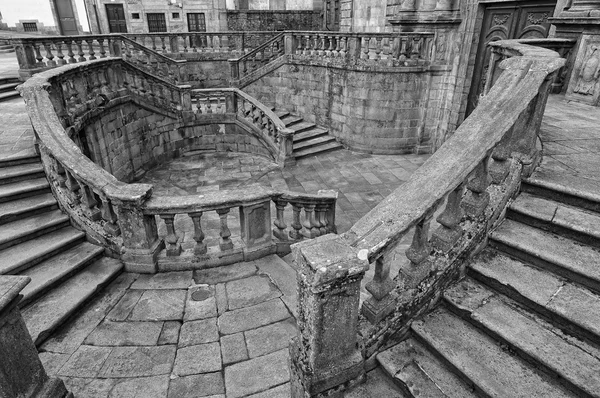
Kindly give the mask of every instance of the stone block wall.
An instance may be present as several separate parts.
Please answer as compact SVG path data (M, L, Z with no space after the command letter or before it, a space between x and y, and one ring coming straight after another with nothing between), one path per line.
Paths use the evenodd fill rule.
M243 89L263 103L299 114L307 120L328 128L330 133L351 149L374 153L406 153L428 145L439 127L437 117L440 113L444 73L424 67L379 71L374 68L367 70L350 70L323 66L288 63Z
M277 31L284 30L306 30L313 31L322 29L322 15L321 11L305 10L227 10L227 28L231 31L268 31L273 30Z
M86 123L84 129L78 133L75 139L84 152L93 161L123 182L131 182L138 178L151 168L191 151L201 150L223 152L246 152L273 159L267 146L243 124L223 115L214 115L214 124L206 120L184 124L179 118L161 112L157 109L145 108L131 101L114 106Z

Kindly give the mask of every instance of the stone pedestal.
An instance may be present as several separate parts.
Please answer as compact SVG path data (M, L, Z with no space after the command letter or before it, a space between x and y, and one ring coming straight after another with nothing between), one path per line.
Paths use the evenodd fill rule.
M8 398L26 397L39 398L70 398L74 396L68 392L62 380L55 378L49 378L40 360L35 346L31 338L17 305L22 297L19 293L30 281L30 277L20 276L0 276L0 396Z

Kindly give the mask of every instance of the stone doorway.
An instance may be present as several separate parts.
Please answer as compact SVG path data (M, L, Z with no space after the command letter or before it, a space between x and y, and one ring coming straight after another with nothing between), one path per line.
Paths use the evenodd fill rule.
M535 0L537 1L491 3L484 5L483 19L475 63L471 87L469 95L465 117L469 115L476 106L485 84L491 51L488 43L499 40L531 38L547 38L550 25L548 18L553 16L556 1L548 0Z

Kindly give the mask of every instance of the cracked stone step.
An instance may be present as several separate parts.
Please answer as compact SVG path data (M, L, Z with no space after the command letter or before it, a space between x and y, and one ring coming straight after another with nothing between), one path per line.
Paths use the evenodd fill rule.
M539 267L544 268L561 276L590 288L600 294L600 269L597 265L600 260L600 252L596 249L533 227L510 220L505 220L495 231L490 234L490 245L514 257Z
M313 123L308 122L304 121L295 124L290 127L290 129L294 131L295 134L303 132L316 127L317 126Z
M293 139L294 144L309 139L316 137L322 136L328 134L328 131L324 129L317 127L312 128L312 129L294 134Z
M437 397L458 398L478 397L469 386L422 345L414 339L410 338L378 354L377 360L386 373L397 383L401 385L404 391L409 393L411 397L422 397L433 398Z
M583 287L565 280L545 270L530 266L518 260L513 259L493 250L486 249L468 265L469 275L475 279L511 298L535 310L560 327L565 329L577 336L581 336L600 345L600 296Z
M600 249L600 215L597 213L567 205L562 203L525 193L522 193L510 206L507 215L508 218L567 237L595 247Z
M24 297L19 304L22 308L62 281L87 265L93 260L102 255L105 250L101 247L88 242L83 242L44 261L20 273L20 275L31 277L31 282L23 289L21 293Z
M25 164L0 168L0 184L5 184L13 182L20 181L26 179L45 177L43 167L41 163L28 163L30 164Z
M49 184L45 177L22 181L0 185L0 203L12 200L14 200L47 192L49 191Z
M318 145L320 146L306 148L298 151L293 150L293 154L296 159L300 159L305 157L318 155L319 154L333 151L343 149L343 146L336 141L334 142L330 142L323 145Z
M600 212L600 182L570 174L566 174L542 168L539 168L533 175L522 182L522 191L555 200L563 203L597 212Z
M493 337L507 343L523 357L529 360L533 366L542 366L578 396L587 396L600 398L600 352L574 339L569 339L554 326L546 323L533 314L521 309L511 300L505 297L499 297L483 286L467 278L444 293L444 298L449 305L455 308L474 324Z
M0 203L0 224L4 224L12 221L17 218L21 219L27 217L44 212L52 210L57 208L57 202L52 193L48 192L40 195L28 197L18 200Z
M22 314L32 339L36 345L40 345L52 332L73 314L100 289L114 279L121 271L123 266L121 262L111 258L105 257L96 261L46 294L38 300L23 309Z
M302 141L298 143L294 143L293 147L294 151L300 151L307 148L316 147L321 145L325 145L328 143L334 143L332 142L338 143L334 137L327 135L324 136L316 137Z
M69 226L55 231L51 234L47 234L0 251L0 257L2 260L0 263L0 274L16 274L74 245L83 241L85 237L85 233Z
M442 308L438 308L422 320L413 322L412 330L417 338L451 366L479 391L488 397L497 398L546 398L573 397L571 394L544 374L504 349L494 340L464 320Z
M57 209L8 223L0 225L0 250L5 249L49 232L69 225L69 217L60 210Z

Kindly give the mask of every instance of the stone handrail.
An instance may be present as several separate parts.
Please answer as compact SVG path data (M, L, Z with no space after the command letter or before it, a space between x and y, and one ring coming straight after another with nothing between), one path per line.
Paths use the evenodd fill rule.
M365 360L372 357L391 335L407 331L411 321L436 303L444 289L460 276L461 265L473 250L483 244L489 230L501 215L507 201L518 189L520 176L529 174L539 158L536 148L537 135L553 76L565 62L556 52L512 41L502 41L494 43L514 55L498 65L503 71L473 112L447 141L400 187L362 218L347 232L337 237L323 238L293 246L294 258L298 267L299 301L305 304L298 318L298 334L290 347L293 397L327 395L327 390L349 385L364 378ZM390 277L390 263L401 261L398 243L410 230L414 230L411 244L404 254L409 261L395 278ZM374 277L365 286L370 295L359 307L360 283L371 262L375 264ZM445 201L447 205L435 220L440 224L429 237L432 219L440 204Z
M231 69L232 78L236 80L240 78L240 76L245 76L249 73L263 66L284 54L284 34L281 33L274 37L238 59L229 60Z

